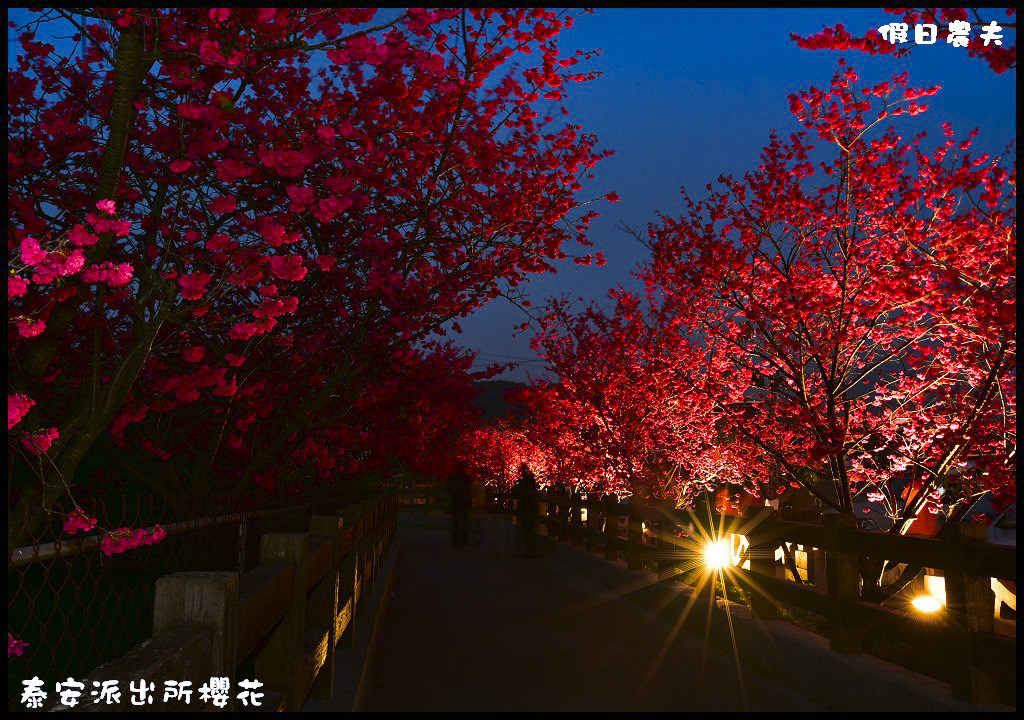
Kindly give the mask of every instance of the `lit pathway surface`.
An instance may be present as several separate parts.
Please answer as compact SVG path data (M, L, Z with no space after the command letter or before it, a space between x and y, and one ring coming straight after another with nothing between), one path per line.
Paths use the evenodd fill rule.
M433 528L401 527L401 552L391 605L381 627L374 678L367 709L378 711L621 711L630 710L709 711L743 710L733 657L713 647L707 650L706 668L701 678L702 640L681 632L642 693L638 693L664 643L669 624L620 598L594 605L593 600L607 592L596 582L554 559L484 558L477 547L450 547L449 534ZM799 711L819 709L744 667L743 678L749 710Z

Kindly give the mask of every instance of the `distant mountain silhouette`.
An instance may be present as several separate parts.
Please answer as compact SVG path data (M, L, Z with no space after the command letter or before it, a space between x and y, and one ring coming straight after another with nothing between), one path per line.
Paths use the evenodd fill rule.
M475 381L474 386L481 391L472 403L484 412L483 419L487 422L491 422L508 416L512 409L505 396L506 392L516 388L528 387L526 384L513 381L495 380Z

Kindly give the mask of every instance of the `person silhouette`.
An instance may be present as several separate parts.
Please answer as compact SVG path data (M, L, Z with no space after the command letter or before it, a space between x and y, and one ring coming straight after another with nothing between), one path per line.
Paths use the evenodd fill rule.
M539 503L537 495L538 485L536 477L525 462L520 465L519 472L519 479L514 490L517 501L517 546L526 558L538 558L537 547L537 534Z
M469 545L469 536L470 514L473 494L472 489L472 480L469 475L465 461L459 461L454 471L447 476L446 487L451 499L451 505L453 514L452 525L452 542L453 546Z

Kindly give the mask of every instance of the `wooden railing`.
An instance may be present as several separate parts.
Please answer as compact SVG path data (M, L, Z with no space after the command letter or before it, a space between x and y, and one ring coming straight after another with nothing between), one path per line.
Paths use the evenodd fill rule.
M398 506L401 510L416 513L418 512L428 514L433 511L438 512L448 512L450 508L450 503L446 493L430 488L419 487L417 488L401 488L396 490Z
M390 493L328 515L312 515L308 533L267 533L261 537L260 565L240 577L236 572L175 573L156 581L153 636L119 659L101 666L86 677L82 703L68 709L89 711L134 710L125 697L122 705L108 705L97 698L85 701L93 682L117 680L124 696L132 683L155 683L154 700L147 710L186 711L218 709L199 700L198 688L211 677L228 678L231 690L225 710L300 711L306 699L332 699L336 647L351 647L354 624L372 587L397 528L397 496ZM260 708L246 706L237 700L239 679L262 682ZM162 702L164 680L191 680L191 703L173 699Z
M572 493L540 492L540 524L548 536L601 553L608 561L624 560L630 569L641 570L648 564L671 580L680 565L692 568L695 555L702 555L701 536L713 527L715 537L725 539L741 537L750 544L737 563L729 568L728 577L749 593L752 616L763 619L776 619L780 605L809 611L826 618L831 649L844 653L862 653L864 633L883 626L887 632L930 639L930 645L948 652L953 697L978 704L999 702L998 676L1015 678L1016 640L994 634L992 578L1016 581L1016 547L988 545L985 526L972 523L949 523L938 540L859 530L853 515L824 515L822 525L779 520L771 507L752 508L744 517L706 513L699 517L680 510L621 503L615 496L587 497ZM894 608L862 599L859 559L868 557L943 571L945 586L945 607L933 616L924 616L908 607ZM812 585L806 581L807 572L793 566L791 550L788 565L779 566L777 551L786 544L799 544L823 558L824 570ZM492 495L491 509L498 512L514 513L518 504L512 493Z

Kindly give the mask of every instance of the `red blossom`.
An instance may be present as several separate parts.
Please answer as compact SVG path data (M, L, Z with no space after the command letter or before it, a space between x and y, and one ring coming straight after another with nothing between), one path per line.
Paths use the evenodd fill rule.
M8 394L8 431L21 421L35 403L32 399L20 394Z
M307 270L302 264L302 257L295 255L289 255L285 256L277 255L269 259L270 268L275 277L284 280L297 281L301 280L306 276Z
M26 294L28 287L28 282L19 276L11 275L8 279L8 297L9 301L15 298L20 297Z
M40 335L45 329L46 325L44 321L38 319L25 317L20 317L15 320L17 329L20 336L27 338L31 338Z
M29 643L16 638L12 633L8 632L8 657L15 655L19 656L23 655L24 648L28 647Z
M47 259L47 253L41 247L39 242L35 238L27 237L20 242L20 253L22 262L30 266L36 265Z
M97 523L97 519L88 517L81 508L76 507L69 515L64 524L63 531L68 534L75 534L80 531L88 531L94 528Z
M236 198L227 196L222 196L214 199L210 204L211 211L217 214L224 214L234 212L237 207L237 203Z
M189 300L193 300L200 299L203 295L207 286L212 279L212 275L205 273L196 273L189 275L184 275L178 278L178 282L181 287L181 294L184 299Z
M131 549L145 545L152 545L166 539L167 533L160 525L156 525L152 530L146 529L135 529L123 527L109 533L102 538L100 548L103 553L108 556L125 552Z
M128 263L115 264L110 262L105 262L86 268L82 275L83 280L90 283L103 282L114 288L126 286L131 280L133 276L133 267Z
M60 436L56 428L48 428L48 429L36 431L35 433L27 433L21 437L22 444L29 452L36 455L40 455L48 451L54 441Z

